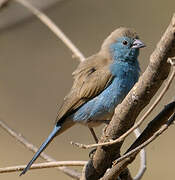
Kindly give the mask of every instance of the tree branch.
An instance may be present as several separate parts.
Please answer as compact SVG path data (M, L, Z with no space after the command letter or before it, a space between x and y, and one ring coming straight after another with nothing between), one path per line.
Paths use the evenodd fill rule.
M139 170L136 175L133 179L136 180L140 180L143 176L146 170L146 153L145 149L141 149L140 154L140 166ZM139 137L141 133L137 131L139 131L139 130L137 127L134 131L136 135L136 139L137 138Z
M75 57L79 59L81 61L82 61L86 58L84 56L79 50L72 42L63 32L53 21L40 10L39 10L33 6L26 0L13 0L20 4L24 7L26 8L33 14L45 25L60 39L61 39L66 46L72 51L73 55L73 57Z
M113 165L113 166L105 175L101 180L108 180L118 176L121 172L123 170L127 167L128 164L132 163L132 161L133 161L140 150L145 147L149 144L165 131L172 123L175 119L175 101L165 106L165 107L147 126L143 132L139 137L130 147L123 156L117 159Z
M12 129L5 123L1 120L0 121L0 127L2 128L10 135L16 140L26 147L26 148L35 153L36 151L37 153L38 148L32 144L23 136L22 135L22 134L16 132ZM62 172L75 179L79 179L81 175L81 174L76 171L75 171L72 169L70 169L66 167L58 167L57 169L62 171ZM51 162L56 161L56 160L44 153L41 153L40 157L45 160L49 162Z
M30 169L31 170L36 169L51 168L55 167L68 166L83 166L88 162L86 161L58 161L56 162L51 162L43 163L33 164ZM7 173L12 172L21 171L27 166L25 165L18 165L20 166L16 166L10 167L0 168L0 173Z
M104 134L101 138L100 142L104 142L115 139L119 137L129 129L132 127L137 117L143 108L149 103L151 99L159 89L163 82L167 77L170 71L170 66L167 62L167 59L175 55L175 51L172 51L175 45L175 15L174 15L169 26L159 42L155 50L150 57L150 61L149 65L144 73L140 78L138 82L132 89L124 100L121 105L116 108L114 117L113 117ZM98 147L93 159L89 161L86 170L86 179L96 180L103 176L107 168L111 166L112 162L120 156L120 149L123 142L120 142L115 144L107 146L102 146Z
M140 145L153 136L156 131L158 131L161 127L161 126L165 124L170 116L175 112L175 101L171 103L166 106L165 106L164 110L161 111L147 126L141 134L125 153L126 154Z

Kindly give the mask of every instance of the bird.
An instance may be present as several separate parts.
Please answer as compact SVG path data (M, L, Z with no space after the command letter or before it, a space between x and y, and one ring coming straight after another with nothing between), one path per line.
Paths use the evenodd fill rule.
M140 39L136 32L132 29L124 27L120 27L115 30L106 38L102 44L101 49L96 54L89 57L84 61L79 64L77 68L73 73L74 82L70 91L64 99L63 103L58 112L55 125L52 131L48 137L36 153L28 164L23 170L20 175L20 176L26 173L34 162L55 137L62 133L69 128L78 123L82 124L90 128L93 132L92 128L99 125L110 121L114 113L115 107L122 102L125 97L137 81L138 81L140 73L140 68L138 60L139 53L139 49L145 47L144 43Z

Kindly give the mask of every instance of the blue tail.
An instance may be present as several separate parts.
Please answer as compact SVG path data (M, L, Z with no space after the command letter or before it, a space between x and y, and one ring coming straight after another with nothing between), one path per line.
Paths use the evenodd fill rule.
M59 130L60 130L61 126L56 125L53 130L48 137L45 142L41 145L39 149L36 153L32 159L28 164L25 169L24 169L20 175L20 176L26 173L31 166L34 162L39 156L43 151L49 144L53 139L56 135Z

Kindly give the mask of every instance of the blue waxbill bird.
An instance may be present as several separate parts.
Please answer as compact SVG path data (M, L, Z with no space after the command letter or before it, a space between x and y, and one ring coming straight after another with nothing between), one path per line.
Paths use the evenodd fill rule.
M80 63L77 69L73 72L74 82L72 87L69 93L65 98L63 103L59 111L56 119L56 123L53 130L46 140L41 146L32 159L25 168L20 175L25 174L34 162L53 139L55 137L63 132L67 129L74 125L75 123L79 123L88 126L92 131L92 127L93 127L110 120L114 113L115 107L123 100L130 90L138 80L140 71L139 64L137 59L139 54L139 49L145 46L139 39L136 33L132 29L122 27L117 29L108 36L103 43L101 48L98 53L88 58L84 61Z

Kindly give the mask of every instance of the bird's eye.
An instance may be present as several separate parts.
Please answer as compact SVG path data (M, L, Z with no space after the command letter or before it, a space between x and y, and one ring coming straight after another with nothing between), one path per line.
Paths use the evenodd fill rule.
M128 43L125 39L123 42L123 45L127 45Z

